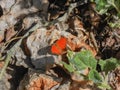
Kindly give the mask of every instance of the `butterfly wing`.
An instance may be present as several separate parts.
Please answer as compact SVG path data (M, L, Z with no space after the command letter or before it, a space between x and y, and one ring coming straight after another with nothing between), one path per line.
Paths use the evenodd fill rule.
M59 48L63 50L66 48L67 39L63 37L62 37L55 43L59 46L57 47L61 47Z
M57 54L57 55L61 54L61 52L55 44L53 46L52 44L51 51L53 54Z
M66 47L67 39L63 37L60 38L60 39L56 41L56 43L52 45L51 50L52 53L55 54L59 55L62 54Z

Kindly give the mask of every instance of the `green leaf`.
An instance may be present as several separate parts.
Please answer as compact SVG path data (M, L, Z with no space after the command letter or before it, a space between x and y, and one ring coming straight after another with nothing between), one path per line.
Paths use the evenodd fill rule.
M68 50L67 53L68 60L71 61L73 58L75 53L72 51Z
M80 72L85 69L88 68L92 69L96 69L97 61L94 57L93 57L91 52L87 50L82 51L77 53L71 52L73 51L68 51L68 52L67 56L70 64L70 67L67 63L67 66L66 63L63 63L66 69L71 72L73 71L77 71ZM74 67L74 70L71 71L71 69L73 69Z
M93 57L91 52L87 50L83 50L85 51L82 51L75 55L79 57L79 61L80 59L82 63L88 67L92 69L96 69L97 61L94 57Z
M114 58L109 58L111 59L101 60L99 62L100 67L101 66L102 71L105 71L106 74L110 71L115 69L116 67L120 66L120 61Z
M81 72L87 68L94 69L96 69L97 61L93 56L91 52L87 50L83 50L83 51L77 53L71 52L73 51L68 51L68 52L67 56L69 60L70 66L67 64L67 65L64 63L63 63L65 67L68 71L73 72L78 71L76 72L83 73Z
M71 63L70 65L64 62L61 62L64 66L70 73L75 71L74 67L72 67Z
M98 64L101 66L101 69L103 72L106 64L106 61L105 61L101 59L101 61L100 59Z
M107 12L108 8L106 8L107 2L106 0L94 0L96 4L96 10L101 14L103 14Z
M83 64L82 59L81 61L78 55L77 54L74 58L73 65L74 63L74 65L77 70L83 70L87 68L88 67L84 62Z
M91 80L95 83L101 83L102 82L102 78L99 73L95 70L90 70L89 75L88 73L89 80Z
M98 83L98 88L102 89L103 90L104 89L111 90L111 87L107 84L109 83L105 83L103 82L99 84Z

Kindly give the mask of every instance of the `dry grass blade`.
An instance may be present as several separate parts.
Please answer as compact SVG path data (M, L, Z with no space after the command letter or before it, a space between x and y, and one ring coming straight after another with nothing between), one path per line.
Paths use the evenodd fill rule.
M7 58L5 59L5 63L0 73L0 80L1 80L4 73L9 63L11 57L14 52L15 49L14 48L21 43L22 39L26 37L29 33L29 32L37 30L39 27L39 23L34 26L32 27L34 28L32 28L19 40L7 53Z

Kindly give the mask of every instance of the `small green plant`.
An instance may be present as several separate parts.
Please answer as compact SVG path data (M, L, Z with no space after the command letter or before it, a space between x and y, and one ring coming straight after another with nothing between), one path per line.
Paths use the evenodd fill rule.
M120 28L120 20L117 16L114 22L111 22L107 23L111 26L109 27L116 28Z
M66 68L68 72L71 73L76 73L82 76L84 76L81 74L84 74L80 71L86 70L84 69L89 68L89 72L87 76L87 80L93 81L98 87L99 88L104 89L108 89L110 90L111 88L108 83L108 72L115 69L116 67L120 66L120 61L116 60L118 59L112 58L105 60L96 60L93 56L91 52L87 50L83 50L85 51L77 52L77 53L70 51L68 51L67 55L69 63L70 64L68 64L64 62L62 62L64 66L65 70ZM99 64L101 68L101 72L98 72L98 70L96 68L98 64ZM104 72L106 74L102 75L104 74L100 74Z
M117 11L118 17L120 14L120 0L91 0L91 1L96 3L96 9L99 13L100 14L104 14L108 12L106 11L113 9L113 8Z
M111 15L113 19L116 19L114 21L116 22L110 21L107 23L111 26L109 27L116 28L120 28L120 23L118 23L120 20L120 0L91 0L91 2L95 2L96 4L96 11L101 15L106 14L108 18L110 17L111 19ZM115 11L111 13L107 11L112 11L113 10Z

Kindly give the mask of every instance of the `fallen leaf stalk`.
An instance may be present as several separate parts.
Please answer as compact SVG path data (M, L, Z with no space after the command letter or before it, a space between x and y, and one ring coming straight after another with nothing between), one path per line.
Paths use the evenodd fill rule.
M37 30L40 26L40 24L38 23L35 25L25 34L24 35L12 48L8 51L6 56L5 63L0 73L0 80L1 80L6 69L11 59L11 58L15 51L15 48L18 44L19 46L22 41L22 39L29 35L29 31L30 32Z

